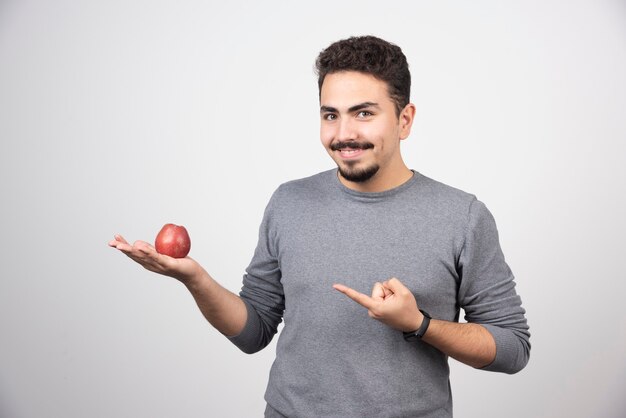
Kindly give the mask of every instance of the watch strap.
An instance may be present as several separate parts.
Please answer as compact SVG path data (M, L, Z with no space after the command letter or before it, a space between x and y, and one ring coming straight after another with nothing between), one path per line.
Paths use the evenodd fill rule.
M423 316L423 320L418 330L411 332L404 332L403 334L405 341L414 341L422 338L426 332L429 326L430 322L432 318L425 310L419 309Z

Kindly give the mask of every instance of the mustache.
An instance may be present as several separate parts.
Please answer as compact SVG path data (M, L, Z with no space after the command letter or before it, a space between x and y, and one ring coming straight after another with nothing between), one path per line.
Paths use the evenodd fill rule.
M335 143L331 144L330 149L336 151L347 148L354 149L361 149L365 150L366 149L373 148L373 144L368 142L346 141L340 141Z

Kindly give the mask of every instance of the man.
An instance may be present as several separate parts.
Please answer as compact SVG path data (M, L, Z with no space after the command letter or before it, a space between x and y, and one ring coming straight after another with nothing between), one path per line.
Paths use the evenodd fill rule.
M529 331L511 273L501 251L494 219L482 203L471 195L442 184L409 169L402 160L399 143L409 136L416 109L409 101L410 75L405 57L399 47L369 35L332 43L317 59L321 122L321 141L338 168L281 185L269 200L260 229L258 244L238 296L221 287L202 267L190 258L174 259L156 253L153 247L139 240L132 247L119 235L110 244L150 270L177 278L187 286L208 321L247 354L260 350L270 342L280 322L285 319L266 393L266 417L452 417L448 355L475 368L511 373L521 370L529 360ZM464 309L468 323L458 324L460 307Z

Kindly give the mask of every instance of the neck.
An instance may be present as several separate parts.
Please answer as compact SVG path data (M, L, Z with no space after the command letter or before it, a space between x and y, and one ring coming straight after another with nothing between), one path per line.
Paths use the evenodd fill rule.
M364 182L354 182L347 180L338 173L338 178L343 185L353 190L360 192L367 192L371 193L376 192L381 192L395 188L403 184L413 177L413 172L403 163L398 167L393 169L389 169L385 171L381 168L372 178Z

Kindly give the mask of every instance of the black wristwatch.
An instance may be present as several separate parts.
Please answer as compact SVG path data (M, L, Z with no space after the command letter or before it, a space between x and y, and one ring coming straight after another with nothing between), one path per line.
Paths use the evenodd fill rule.
M421 339L426 332L432 318L426 311L420 309L420 311L424 316L422 323L418 330L411 332L403 332L404 340L411 342L416 341Z

